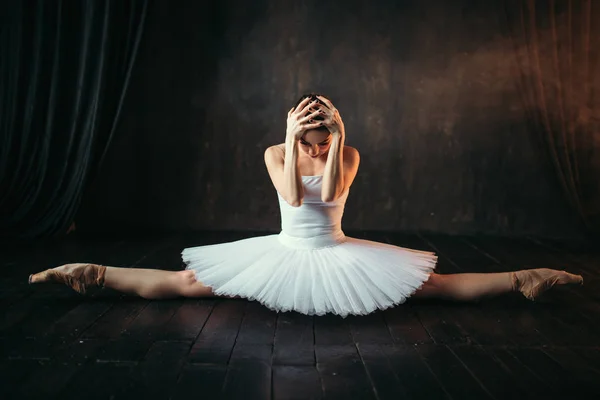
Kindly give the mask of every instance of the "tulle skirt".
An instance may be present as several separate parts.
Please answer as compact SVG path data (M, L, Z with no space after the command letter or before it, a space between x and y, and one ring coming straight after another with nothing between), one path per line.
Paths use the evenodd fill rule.
M270 309L283 312L291 310L310 315L336 314L341 316L366 314L402 303L425 283L436 266L437 256L431 252L409 249L377 242L347 237L342 234L336 237L312 238L294 238L281 234L261 236L225 243L187 248L182 251L182 257L187 269L194 271L197 280L212 288L216 295L237 296L258 301Z

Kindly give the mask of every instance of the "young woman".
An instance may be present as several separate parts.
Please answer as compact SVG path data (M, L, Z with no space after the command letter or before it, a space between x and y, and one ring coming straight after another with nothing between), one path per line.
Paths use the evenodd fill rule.
M517 291L532 300L556 284L583 284L583 277L562 271L547 269L524 270L502 273L438 274L434 272L437 259L434 253L409 249L345 236L341 227L344 206L359 165L359 152L345 144L345 128L339 113L330 100L319 94L303 95L288 113L285 143L269 147L265 153L265 163L278 196L283 226L279 234L256 237L233 242L183 249L182 256L187 268L178 272L158 270L109 267L93 264L68 264L30 276L30 283L63 282L82 294L91 286L102 286L151 299L208 296L240 297L258 301L273 310L282 311L292 310L306 314L365 314L402 303L409 297L423 298L434 297L465 301Z

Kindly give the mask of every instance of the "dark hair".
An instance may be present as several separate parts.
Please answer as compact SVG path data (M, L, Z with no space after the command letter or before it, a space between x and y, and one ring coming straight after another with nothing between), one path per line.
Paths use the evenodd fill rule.
M319 93L306 93L308 94L304 94L299 98L294 106L294 110L305 98L311 98L311 100L309 101L317 100L318 103L324 105L325 107L329 107L321 100L316 97L319 96L327 98L328 97L324 95ZM321 116L317 116L312 119L315 121L321 121L325 119ZM328 131L327 127L323 126L315 128L315 130L319 130Z

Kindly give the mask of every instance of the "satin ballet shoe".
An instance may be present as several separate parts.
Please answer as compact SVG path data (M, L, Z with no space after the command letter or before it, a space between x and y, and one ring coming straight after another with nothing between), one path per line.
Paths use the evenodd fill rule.
M29 284L50 282L65 284L81 294L85 294L88 288L94 286L99 287L103 287L106 267L101 265L82 263L76 263L74 264L68 264L55 268L49 269L39 273L30 275L29 280Z
M542 294L556 285L573 284L578 284L583 285L583 276L572 274L565 271L556 270L545 268L537 269L523 270L512 272L512 277L513 291L520 291L527 299L534 301Z

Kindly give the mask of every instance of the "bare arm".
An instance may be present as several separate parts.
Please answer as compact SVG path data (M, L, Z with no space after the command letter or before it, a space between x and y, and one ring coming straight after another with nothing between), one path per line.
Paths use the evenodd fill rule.
M330 173L326 167L323 180L322 197L322 201L327 202L333 201L340 197L352 184L356 176L360 161L360 157L359 153L355 148L348 146L344 146L339 158L343 160L339 166L338 172ZM328 164L329 162L329 158L334 158L332 153L333 149L332 147L328 156Z
M338 198L345 191L344 176L344 136L337 134L339 135L333 135L331 146L328 154L324 172L323 182L321 195L322 201L329 202Z
M319 97L326 105L327 109L321 107L325 112L326 116L323 124L328 128L333 137L327 160L325 167L321 197L322 201L327 202L333 201L340 197L352 183L356 175L359 162L359 156L357 151L353 148L345 146L345 128L338 111L327 98Z
M285 151L279 146L273 146L268 148L265 152L265 163L274 186L287 203L295 207L302 205L304 195L302 183L298 165L299 152L297 143L300 139L306 130L318 127L322 123L316 123L310 124L308 121L321 112L317 111L307 115L308 109L316 103L316 101L310 102L310 98L305 98L294 111L293 107L288 113L288 118L285 145Z
M271 179L276 189L288 204L296 207L301 206L304 193L298 166L298 149L294 142L286 140L285 147L285 152L280 146L273 146L268 148L265 152L265 162Z

